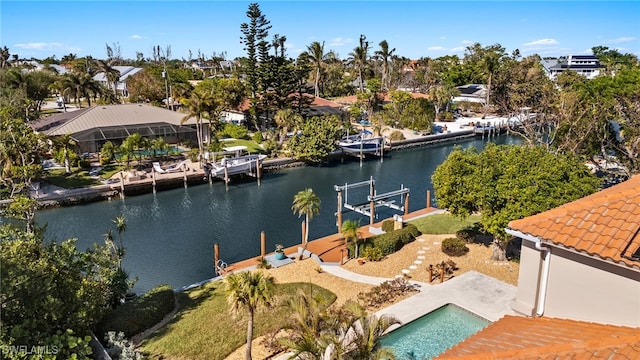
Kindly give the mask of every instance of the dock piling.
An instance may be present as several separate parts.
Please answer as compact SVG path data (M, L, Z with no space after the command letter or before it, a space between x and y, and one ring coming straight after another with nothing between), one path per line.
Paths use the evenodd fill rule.
M264 231L262 231L260 236L261 246L261 257L264 258L266 254L266 235Z

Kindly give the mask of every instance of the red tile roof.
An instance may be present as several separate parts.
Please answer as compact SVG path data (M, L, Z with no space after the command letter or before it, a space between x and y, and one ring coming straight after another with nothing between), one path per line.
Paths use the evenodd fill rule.
M554 244L584 252L592 256L622 264L631 267L640 268L640 260L630 256L640 249L640 175L635 175L625 182L545 212L518 220L511 221L507 226L511 229L516 230Z
M640 328L625 327L554 318L531 318L508 315L446 351L436 358L440 360L447 359L560 359L640 359Z

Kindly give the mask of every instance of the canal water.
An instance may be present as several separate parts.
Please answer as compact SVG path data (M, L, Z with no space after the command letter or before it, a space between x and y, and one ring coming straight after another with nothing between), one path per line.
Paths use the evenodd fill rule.
M432 190L431 176L436 168L447 156L455 146L482 148L487 143L480 139L469 139L455 142L389 152L383 160L367 160L361 165L357 159L322 166L297 168L268 173L263 176L260 187L255 181L231 182L227 190L222 182L217 182L109 201L39 211L35 219L39 225L47 225L45 238L58 241L76 237L79 249L89 248L94 243L103 243L105 234L111 227L118 236L112 220L122 213L126 217L127 229L122 235L126 250L123 266L134 277L139 278L133 290L140 293L160 284L169 284L176 289L214 276L213 245L219 243L221 257L227 264L260 255L260 232L265 231L268 252L275 251L275 245L293 246L301 243L301 223L304 219L294 214L291 209L293 197L300 190L311 187L321 198L321 211L310 222L310 239L336 233L337 194L333 186L364 181L373 177L377 194L398 190L402 187L410 188L409 207L411 212L425 207L427 190ZM349 204L365 203L369 188L349 190L347 195ZM386 208L378 208L379 221L399 212ZM493 139L498 143L520 143L518 138L504 136ZM345 213L344 219L361 219L361 224L368 224L368 219L354 213ZM400 204L400 197L391 198Z

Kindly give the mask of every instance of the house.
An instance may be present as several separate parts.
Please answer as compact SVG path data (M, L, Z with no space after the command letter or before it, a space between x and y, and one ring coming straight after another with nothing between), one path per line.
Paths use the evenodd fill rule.
M624 182L588 196L536 215L512 221L508 224L507 233L522 239L520 267L516 297L511 306L516 312L526 316L506 316L441 354L439 359L640 359L640 174Z
M509 223L507 233L522 239L521 258L517 297L513 304L513 309L528 316L540 315L619 325L640 327L640 175L636 175L627 181L551 210Z
M542 60L542 65L546 73L551 79L555 80L560 73L570 70L577 72L579 74L584 76L588 79L592 79L596 77L600 74L600 69L604 67L604 66L600 64L599 59L593 55L569 55L569 56L556 59L546 59Z
M81 109L76 111L56 114L30 123L34 130L50 136L60 136L68 134L76 141L81 152L98 152L103 144L108 141L118 144L133 133L138 133L144 137L153 138L161 137L168 143L176 143L184 141L197 141L195 125L195 119L190 119L181 125L185 114L145 104L122 104L118 105L102 105ZM204 126L207 127L207 121L203 121ZM208 134L208 130L203 133Z
M129 66L114 66L112 67L120 72L120 76L116 84L116 92L124 97L128 97L129 95L127 88L126 81L129 77L134 75L143 70L144 69L140 68ZM104 72L99 72L92 78L107 87L113 88L113 84L109 83L108 82Z
M452 98L452 102L457 103L463 102L474 103L478 103L484 106L486 103L487 87L483 84L466 84L468 85L459 86L455 87L459 90L460 94Z

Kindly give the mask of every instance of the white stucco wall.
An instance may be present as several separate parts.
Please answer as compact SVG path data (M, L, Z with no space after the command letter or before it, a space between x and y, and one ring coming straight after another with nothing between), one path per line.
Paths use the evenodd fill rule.
M551 247L549 275L543 316L636 327L640 326L640 271L622 267L557 247ZM534 316L536 312L539 287L542 270L542 262L539 251L535 249L531 241L523 240L517 296L512 305L513 310L528 316Z

